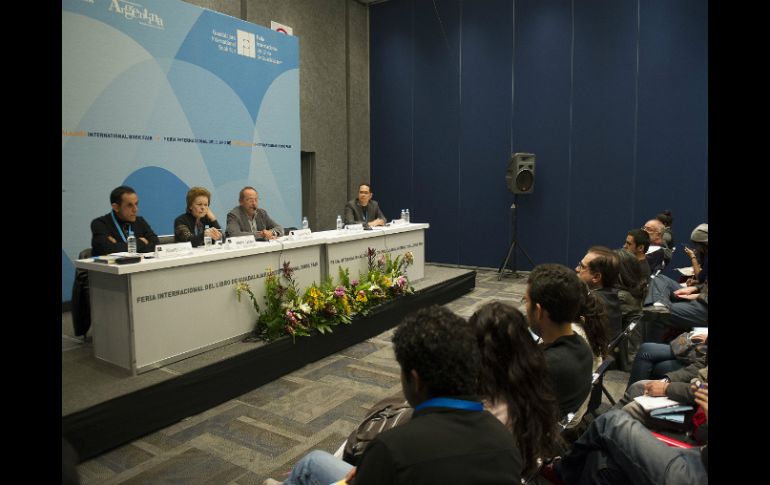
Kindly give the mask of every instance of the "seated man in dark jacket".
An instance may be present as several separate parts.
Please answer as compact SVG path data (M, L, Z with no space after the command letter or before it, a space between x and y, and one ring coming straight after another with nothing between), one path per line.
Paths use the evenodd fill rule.
M623 330L621 306L618 291L615 287L617 283L620 269L620 263L618 255L613 251L603 246L592 246L575 269L580 279L584 281L590 289L600 295L604 301L608 316L608 327L607 332L610 338L613 338Z
M96 256L127 251L127 239L130 230L136 238L137 246L137 252L141 253L152 252L158 243L158 238L148 223L141 217L137 215L139 199L134 189L127 186L121 186L114 189L109 196L112 208L111 212L93 220L91 224L92 238L92 255Z
M359 187L358 197L348 202L345 207L344 212L344 222L346 225L362 223L372 227L381 226L386 223L386 219L377 202L372 199L371 185L367 183L362 183Z
M272 220L265 209L259 207L259 196L257 191L252 187L247 186L242 189L239 194L239 205L235 207L227 214L226 231L226 236L231 237L250 235L254 235L255 239L261 241L267 241L279 237L283 235L283 227L276 222Z

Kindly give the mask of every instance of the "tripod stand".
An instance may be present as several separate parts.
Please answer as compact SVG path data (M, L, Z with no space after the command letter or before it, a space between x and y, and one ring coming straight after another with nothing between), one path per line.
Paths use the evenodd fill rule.
M503 275L503 271L507 266L513 255L511 271L512 270L514 277L519 277L519 276L516 270L516 258L514 250L517 245L529 261L533 268L535 266L532 260L523 247L517 242L516 205L516 194L514 194L514 201L510 208L511 216L511 224L512 240L505 259L500 267L498 277L498 281L500 281Z

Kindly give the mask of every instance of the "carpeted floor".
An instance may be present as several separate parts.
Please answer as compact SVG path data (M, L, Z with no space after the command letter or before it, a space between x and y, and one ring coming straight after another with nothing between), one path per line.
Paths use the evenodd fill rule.
M282 479L298 459L312 449L336 450L360 421L368 408L380 399L400 393L399 368L393 354L391 340L393 329L310 365L198 415L193 416L79 465L78 470L82 484L172 484L261 484L266 477ZM499 300L518 307L526 285L526 278L506 277L497 282L497 271L478 269L475 290L445 306L464 317L470 316L477 307L491 300ZM616 399L622 395L629 374L611 370L605 378L605 385Z

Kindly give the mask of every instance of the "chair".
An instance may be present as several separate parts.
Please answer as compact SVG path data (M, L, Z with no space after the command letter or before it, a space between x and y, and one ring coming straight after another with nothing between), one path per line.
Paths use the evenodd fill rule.
M72 306L72 312L73 328L75 336L81 336L85 337L91 325L90 302L90 295L88 279L88 270L76 269L73 285L71 302ZM83 259L90 258L92 254L92 248L88 248L81 251L78 256L78 259Z
M616 402L603 384L603 376L616 360L611 356L607 356L593 374L592 383L591 397L589 401L587 412L593 415L601 403L601 398L602 392L613 406ZM641 316L635 320L631 321L626 328L615 337L608 345L608 355L618 351L618 347L627 339L638 323L641 318Z
M540 475L542 468L553 460L551 458L543 459L538 457L538 467L526 478L521 478L520 482L523 485L533 485L538 483L537 479ZM563 433L574 419L577 413L569 413L558 422L560 430L559 431Z

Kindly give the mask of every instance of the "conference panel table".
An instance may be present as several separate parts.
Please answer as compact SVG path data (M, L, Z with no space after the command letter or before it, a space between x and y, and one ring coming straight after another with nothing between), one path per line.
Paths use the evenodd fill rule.
M239 303L235 290L236 284L242 281L248 283L260 306L264 305L264 279L270 270L278 272L286 261L293 270L300 290L321 282L330 274L336 283L339 266L348 267L352 279L367 270L365 253L369 247L393 255L413 251L415 262L406 270L411 282L424 276L424 232L429 224L405 224L367 231L325 231L312 233L310 237L258 243L256 247L237 249L223 249L220 245L210 249L194 248L191 254L178 257L144 259L139 263L120 265L95 262L92 258L74 261L77 268L88 270L94 355L98 359L128 370L134 375L154 369L238 340L254 330L257 315L247 295L243 294Z

